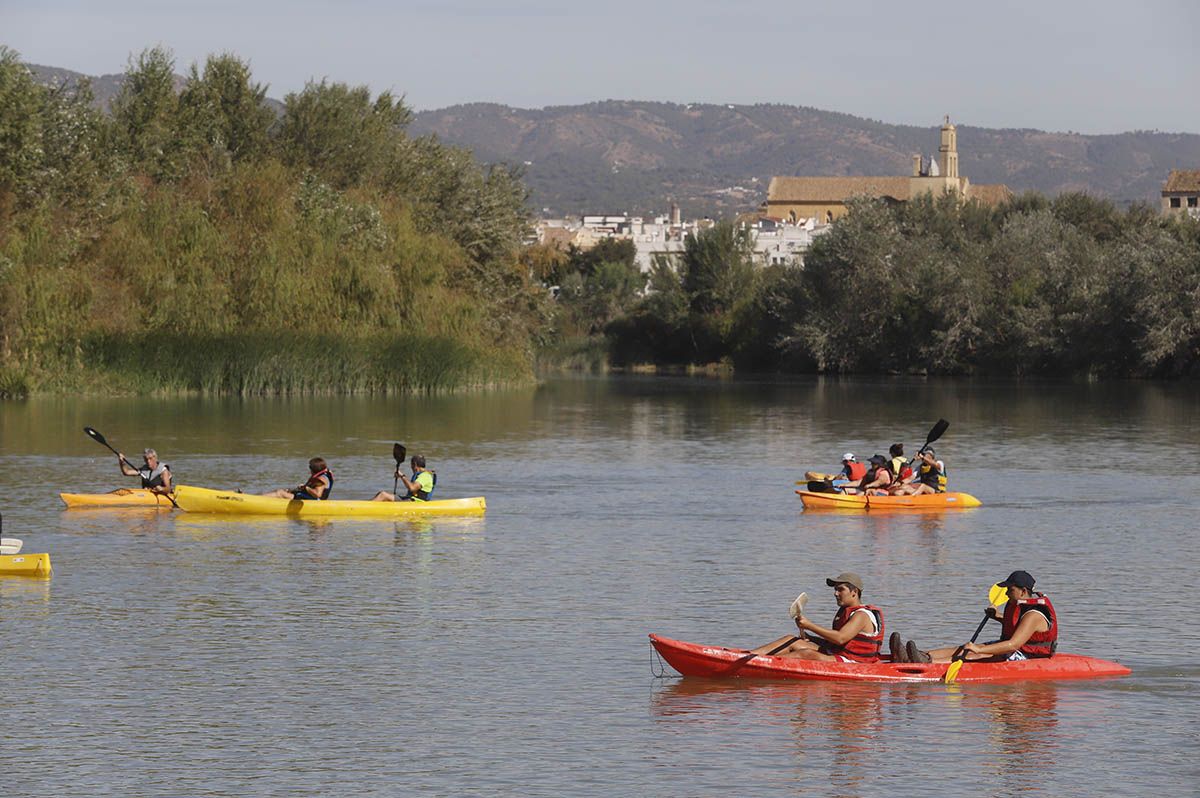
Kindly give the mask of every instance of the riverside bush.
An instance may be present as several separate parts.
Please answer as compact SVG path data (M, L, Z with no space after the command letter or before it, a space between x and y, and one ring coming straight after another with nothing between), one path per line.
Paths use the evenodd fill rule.
M372 99L367 88L321 82L288 97L278 123L245 64L230 54L211 57L203 69L194 66L179 92L170 53L157 47L132 60L110 118L89 107L87 86L47 88L34 83L13 50L0 52L0 204L0 389L7 395L54 391L254 393L439 391L531 380L535 334L548 321L548 302L517 258L527 227L524 191L515 175L501 168L482 168L464 151L405 135L409 109L386 93Z

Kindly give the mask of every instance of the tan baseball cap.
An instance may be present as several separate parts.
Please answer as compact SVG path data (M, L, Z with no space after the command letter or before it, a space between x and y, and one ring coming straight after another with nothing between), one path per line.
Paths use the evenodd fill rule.
M835 586L838 584L848 584L853 586L861 592L863 589L863 582L862 577L855 573L851 572L844 572L833 578L827 578L826 582L828 586Z

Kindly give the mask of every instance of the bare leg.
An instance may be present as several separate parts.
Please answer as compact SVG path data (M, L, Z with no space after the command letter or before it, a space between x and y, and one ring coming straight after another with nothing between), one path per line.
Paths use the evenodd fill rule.
M950 662L954 659L954 655L962 648L956 645L955 647L947 647L931 650L927 652L934 663L943 663ZM1004 658L998 658L988 655L982 655L971 652L966 655L963 659L966 661L985 661L990 660L999 661Z
M267 492L259 495L270 497L292 499L294 495L293 491L285 489L278 489L273 491Z
M920 483L913 492L914 495L931 494L937 493L935 489L924 483Z
M379 491L370 501L395 501L396 499L394 494L386 491Z

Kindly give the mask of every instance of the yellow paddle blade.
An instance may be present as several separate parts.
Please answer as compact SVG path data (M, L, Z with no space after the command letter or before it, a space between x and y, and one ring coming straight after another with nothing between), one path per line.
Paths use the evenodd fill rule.
M996 607L1007 602L1007 589L999 584L994 584L989 590L988 596L989 604ZM950 684L954 682L964 663L964 659L956 659L950 663L942 681L946 684ZM972 638L972 643L976 639L984 624L982 622Z

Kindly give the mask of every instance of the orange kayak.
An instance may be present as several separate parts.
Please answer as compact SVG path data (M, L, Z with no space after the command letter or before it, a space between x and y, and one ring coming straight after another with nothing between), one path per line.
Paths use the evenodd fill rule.
M651 634L650 639L654 648L669 665L684 676L800 680L838 680L884 682L942 682L950 663L893 663L887 659L874 663L851 663L816 661L750 654L747 650L688 643ZM1129 675L1130 669L1115 662L1085 656L1059 653L1051 657L1012 662L965 662L956 677L956 682L1006 682L1036 680L1086 679Z
M870 496L835 493L813 492L797 488L796 492L800 497L806 509L847 509L856 510L879 509L961 509L978 507L983 504L977 499L969 494L957 492L900 496Z
M171 500L165 496L146 489L137 489L121 488L108 493L90 494L60 493L60 497L69 508L82 507L164 507L170 509L173 505Z

